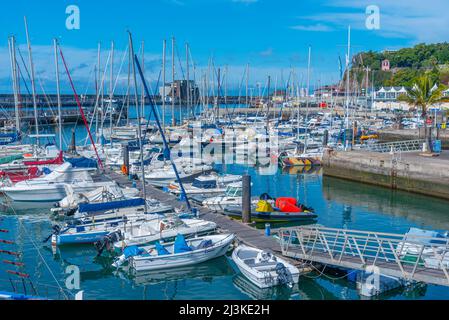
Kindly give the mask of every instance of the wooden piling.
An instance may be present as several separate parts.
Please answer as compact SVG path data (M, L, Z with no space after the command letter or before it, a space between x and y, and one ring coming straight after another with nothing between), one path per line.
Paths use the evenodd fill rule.
M251 223L251 176L249 175L243 175L242 180L242 187L243 191L242 194L242 222L245 223Z
M129 145L127 144L123 146L124 160L124 162L123 162L126 169L126 174L130 175L129 174L129 167L130 169L129 162Z

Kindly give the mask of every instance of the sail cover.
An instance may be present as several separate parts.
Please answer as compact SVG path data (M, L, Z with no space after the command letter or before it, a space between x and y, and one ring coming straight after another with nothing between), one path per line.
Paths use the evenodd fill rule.
M116 201L100 203L82 204L79 205L79 207L78 211L81 213L97 212L115 209L119 209L121 208L141 206L144 205L144 199L142 198L135 198L137 199L133 199Z

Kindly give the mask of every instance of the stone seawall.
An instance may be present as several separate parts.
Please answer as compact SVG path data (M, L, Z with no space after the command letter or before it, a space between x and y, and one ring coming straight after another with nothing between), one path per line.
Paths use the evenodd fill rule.
M327 176L331 176L359 182L377 185L389 188L418 193L441 198L449 199L449 153L442 153L440 157L431 158L421 156L416 153L410 153L399 155L395 155L361 151L350 151L346 152L327 149L324 154L323 159L323 174Z
M379 138L380 142L389 142L409 140L424 139L425 136L424 131L424 127L419 129L409 129L395 130L391 129L385 130L379 130ZM442 148L445 150L449 150L449 130L440 130L439 134L439 138L442 143ZM434 131L433 134L437 134Z

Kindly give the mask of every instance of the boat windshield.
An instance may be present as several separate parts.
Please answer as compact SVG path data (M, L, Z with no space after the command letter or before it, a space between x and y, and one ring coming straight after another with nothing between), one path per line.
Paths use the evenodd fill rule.
M242 196L242 188L233 186L228 186L226 190L226 195L230 197L235 197Z

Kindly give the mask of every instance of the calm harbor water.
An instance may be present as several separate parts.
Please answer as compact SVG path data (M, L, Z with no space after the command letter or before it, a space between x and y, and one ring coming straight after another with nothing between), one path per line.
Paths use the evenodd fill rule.
M224 257L196 266L143 275L137 277L117 271L111 267L111 259L106 257L96 257L96 250L91 245L61 248L53 253L50 244L42 241L50 234L52 224L48 219L49 207L36 208L10 210L0 215L0 229L7 229L10 233L0 233L0 239L15 240L15 245L0 244L0 249L21 252L22 256L18 260L26 264L19 268L0 262L0 290L11 291L11 281L20 292L24 292L22 283L16 283L17 277L7 274L6 270L17 270L29 274L39 295L55 299L63 297L59 285L63 288L66 295L72 298L76 290L65 290L66 266L77 265L81 272L81 286L85 299L267 299L360 299L354 284L336 276L313 273L301 277L299 284L292 289L282 288L263 290L257 288L242 277L229 257ZM307 205L313 207L318 215L317 223L329 227L403 233L413 226L426 229L449 230L448 201L341 180L322 176L320 171L277 170L276 174L267 174L264 168L250 167L237 164L216 165L217 171L238 174L247 173L252 176L252 193L255 197L265 192L273 196L294 196ZM449 288L428 285L423 288L414 290L399 290L383 295L379 299L449 299ZM85 132L80 128L76 135L85 138ZM14 260L14 258L0 253L2 259ZM65 132L70 133L71 127L65 127ZM31 292L27 285L27 293Z

